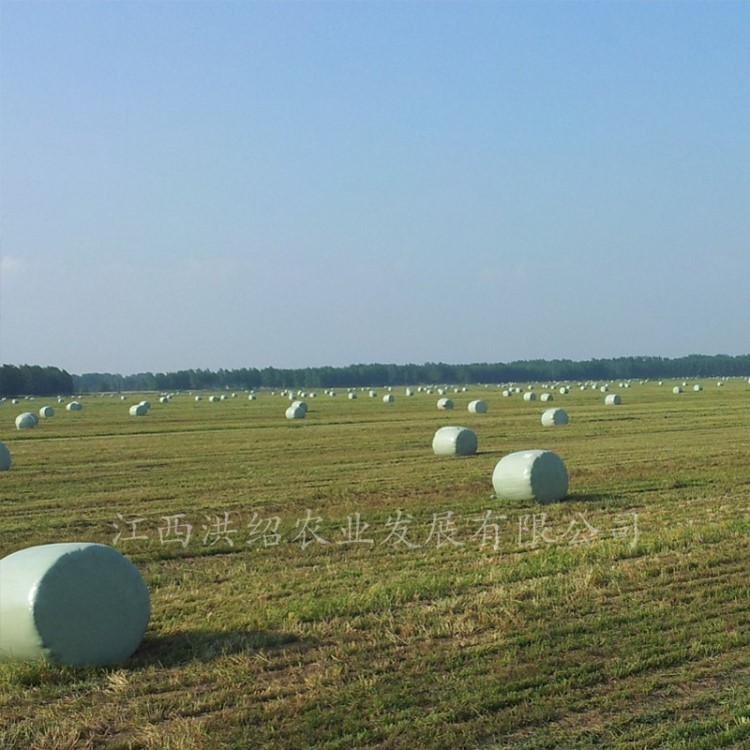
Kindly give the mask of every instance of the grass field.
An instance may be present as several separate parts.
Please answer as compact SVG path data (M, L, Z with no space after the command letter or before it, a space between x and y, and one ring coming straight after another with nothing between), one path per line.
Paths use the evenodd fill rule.
M360 391L357 400L317 393L304 420L285 420L286 398L266 392L212 403L182 393L163 406L155 395L83 396L83 410L74 414L48 399L0 406L0 438L12 451L13 467L0 476L0 557L30 545L64 541L113 543L140 568L151 592L152 617L142 645L130 661L108 667L75 669L43 664L0 664L0 747L63 750L75 748L191 749L196 748L520 748L750 748L750 384L736 379L675 395L670 382L610 386L624 398L621 406L605 406L603 392L573 388L550 404L503 397L496 385L451 393L454 411L436 410L437 393L407 396L395 387L393 405ZM491 472L503 454L530 448L552 449L563 458L570 476L569 496L556 504L505 502L493 498ZM448 424L467 426L478 434L479 453L467 458L437 458L430 448L435 429ZM15 431L14 416L51 402L57 413L30 431ZM556 405L569 412L568 426L541 427L540 412ZM147 396L153 405L147 417L129 417L128 407ZM489 414L469 414L466 404L477 397L488 401Z

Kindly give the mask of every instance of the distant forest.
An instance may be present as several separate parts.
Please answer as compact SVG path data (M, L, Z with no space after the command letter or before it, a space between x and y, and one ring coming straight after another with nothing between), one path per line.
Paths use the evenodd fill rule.
M60 395L91 392L195 390L204 389L312 388L436 384L453 384L597 380L750 376L750 355L691 355L675 359L642 356L581 361L563 360L529 360L506 363L447 364L443 363L407 364L359 364L342 367L316 367L297 369L253 368L209 370L195 369L164 373L142 373L124 376L110 373L92 373L74 375L55 367L1 365L0 370L0 397L27 395Z

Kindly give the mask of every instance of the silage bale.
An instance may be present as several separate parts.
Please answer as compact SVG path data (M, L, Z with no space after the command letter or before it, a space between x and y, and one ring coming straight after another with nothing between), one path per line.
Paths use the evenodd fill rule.
M249 400L253 401L257 399L256 394L251 393L251 394L248 395L248 400Z
M291 405L286 409L285 414L286 418L291 420L302 419L305 417L306 411L301 405L297 404L298 405Z
M31 429L37 425L38 421L36 416L29 412L25 412L18 415L15 419L15 425L18 430Z
M486 401L482 400L472 400L468 405L468 411L471 413L484 414L488 412L488 407Z
M12 462L11 457L10 451L4 443L0 442L0 471L5 471L9 470Z
M698 384L693 385L693 389L695 392L699 392L703 390L703 389L702 385Z
M492 481L496 496L501 499L528 501L535 501L543 503L559 501L564 498L568 489L568 474L562 459L555 453L545 450L527 450L506 455L497 464L493 472Z
M373 390L370 390L368 393L369 397L372 398L376 398L378 394L377 395L377 391Z
M159 403L163 404L167 404L169 402L169 398L166 396L161 396L159 399Z
M502 396L507 398L511 396L512 391L508 389L506 389L502 391Z
M392 403L396 400L392 393L387 393L389 394L384 395L382 399L384 403Z
M553 394L545 392L540 395L540 400L543 402L550 402L554 400Z
M523 397L524 401L530 402L531 401L535 401L536 399L536 395L533 391L528 391L524 393Z
M151 408L151 404L148 400L143 400L139 402L139 406L141 406L148 410Z
M73 401L69 403L68 403L66 407L67 411L79 411L83 408L82 407L81 403L78 401Z
M618 394L610 394L605 397L605 405L620 405L622 402L621 396Z
M464 427L456 426L446 426L437 430L432 441L432 447L435 454L443 456L462 456L475 454L477 450L477 436L473 431Z
M129 416L146 416L148 412L148 408L144 404L140 403L129 407Z
M215 395L211 395L210 397L209 395L209 402L213 402L215 403L220 401L220 400L219 396Z
M357 398L357 394L353 392L349 392L348 395L348 399L351 400L356 400Z
M63 543L29 547L0 559L0 661L23 661L43 659L66 666L103 665L128 659L139 646L150 617L150 599L148 589L138 569L118 551L104 544L86 543Z
M445 397L437 400L437 408L441 410L450 410L454 408L454 402L449 398Z
M194 398L195 401L198 402L203 400L203 396L201 395L196 395Z
M553 408L545 410L541 417L541 422L543 426L565 425L568 424L568 415L563 409L557 408Z
M413 396L414 392L412 388L408 388L408 386L405 391L405 395L408 397L409 397Z
M307 405L304 401L300 400L296 400L292 402L291 407L298 408L302 409L304 414L306 414L308 410L308 406Z
M45 406L39 409L39 416L46 418L50 418L54 416L54 408L50 406Z
M673 393L676 394L682 393L683 391L682 387L678 386L674 386L672 390Z

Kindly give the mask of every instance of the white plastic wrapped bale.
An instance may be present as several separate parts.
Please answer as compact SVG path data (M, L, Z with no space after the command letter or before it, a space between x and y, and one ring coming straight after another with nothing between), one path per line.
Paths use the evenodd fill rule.
M69 403L68 403L66 407L67 411L79 411L83 408L82 407L81 403L78 401L73 401Z
M478 443L476 434L472 430L458 426L448 426L438 429L433 438L432 447L435 454L442 456L461 456L472 455L476 453Z
M543 426L549 426L564 425L568 424L568 415L563 409L557 408L549 409L544 411L541 418L541 422Z
M31 429L35 427L38 421L36 416L29 412L25 412L18 415L15 419L15 425L18 430Z
M699 392L703 390L703 388L701 384L696 384L692 387L695 392Z
M286 410L285 414L286 418L292 420L299 419L303 419L307 411L299 405L290 405Z
M568 474L562 459L555 453L545 450L527 450L506 455L497 463L492 476L493 487L497 497L501 499L528 501L535 501L543 503L554 502L565 498L568 488Z
M672 391L674 394L678 394L683 392L683 390L681 386L674 386L672 390Z
M385 394L382 398L383 403L391 403L395 402L395 398L392 393L387 393L389 394Z
M468 405L468 410L470 413L483 414L487 413L488 407L486 401L482 400L472 400Z
M220 397L216 395L213 395L209 396L209 402L211 402L215 403L220 401Z
M139 646L150 618L150 599L148 589L138 569L118 551L104 544L86 543L63 543L29 547L0 559L0 661L25 661L43 659L67 666L100 665L121 661L130 657Z
M441 410L450 410L454 408L454 402L449 398L445 397L438 400L437 404L437 408Z
M54 408L50 406L43 406L39 411L39 416L45 418L50 418L54 416Z
M622 402L621 396L618 394L610 394L605 397L605 405L620 405Z
M200 395L196 395L194 398L195 401L198 402L203 400L203 397Z
M0 442L0 471L5 471L9 470L12 462L11 457L10 451L4 443Z
M535 401L536 399L536 395L533 391L528 391L524 393L523 397L524 401L530 402L531 401Z
M351 400L356 400L357 398L357 394L353 392L349 392L348 395L348 399Z
M143 404L138 404L136 405L132 405L129 409L129 416L146 416L148 412L148 408Z
M545 392L541 394L540 399L543 402L549 402L554 400L553 394Z
M303 410L303 414L306 414L308 410L308 406L307 405L304 401L300 400L296 400L292 402L291 407L299 408Z

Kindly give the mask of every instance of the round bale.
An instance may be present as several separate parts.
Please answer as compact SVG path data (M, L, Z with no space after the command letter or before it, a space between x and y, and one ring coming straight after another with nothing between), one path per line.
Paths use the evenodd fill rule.
M535 401L536 399L536 394L532 391L528 391L524 393L523 397L524 401L530 402L531 401Z
M558 455L550 451L542 450L527 450L506 455L497 463L492 476L493 487L497 497L501 499L528 501L535 501L543 503L554 502L564 498L568 489L568 475L564 463Z
M23 661L43 659L66 666L101 665L121 661L130 657L139 646L150 617L150 601L148 589L138 569L118 551L104 544L86 543L62 543L29 547L0 559L0 661Z
M31 429L35 427L38 421L36 416L29 412L25 412L18 415L15 420L15 425L18 430Z
M307 405L304 401L300 400L296 400L292 402L291 407L300 408L303 410L303 414L306 414L308 410L308 406Z
M69 411L79 411L83 408L82 407L81 403L78 401L72 401L66 405L66 410Z
M442 456L462 456L475 454L477 450L477 436L472 430L458 426L447 426L438 429L433 438L432 447L435 454Z
M563 409L557 408L552 408L544 411L541 418L541 422L543 426L547 426L564 425L568 424L568 415Z
M9 450L4 443L0 442L0 471L6 471L10 469L11 463L11 455Z
M286 418L292 420L298 419L302 419L305 417L306 411L302 406L298 404L299 405L291 405L286 409L285 414Z
M129 416L146 416L148 412L148 408L142 403L130 406L129 409Z
M683 391L682 387L678 386L674 386L672 390L673 393L676 394L682 393Z
M392 393L388 393L382 397L382 401L385 403L392 403L396 400Z
M54 416L54 408L50 406L43 406L39 411L39 416L45 418L49 418Z
M692 387L695 392L699 392L703 390L703 388L701 384L696 384Z
M486 401L482 400L472 400L468 405L468 410L470 413L483 414L487 413L488 407Z
M441 398L437 401L437 408L441 410L450 410L454 408L454 402L449 398L445 397Z
M606 405L620 405L622 402L621 396L618 394L610 394L606 396L604 401Z

